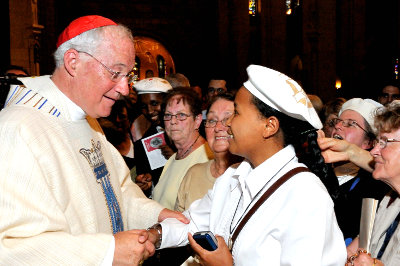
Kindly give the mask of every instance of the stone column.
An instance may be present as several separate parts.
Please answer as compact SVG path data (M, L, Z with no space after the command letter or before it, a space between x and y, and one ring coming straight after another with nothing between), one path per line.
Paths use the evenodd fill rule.
M44 27L38 23L38 15L37 0L18 0L20 1L9 0L10 28L10 60L11 64L21 66L27 69L30 75L40 75L39 58L39 52L41 40L40 39Z

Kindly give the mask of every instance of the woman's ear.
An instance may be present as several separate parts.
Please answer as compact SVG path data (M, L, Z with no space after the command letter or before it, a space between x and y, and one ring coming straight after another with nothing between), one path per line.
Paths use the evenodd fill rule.
M196 124L195 128L198 130L202 122L202 114L200 114L196 116L195 119L195 126Z
M266 139L276 134L279 130L279 120L274 116L272 116L265 119L265 128L263 131L263 135L264 139Z
M79 53L77 50L73 49L68 49L64 54L64 66L67 72L73 77L77 76L76 75L76 70L79 59Z

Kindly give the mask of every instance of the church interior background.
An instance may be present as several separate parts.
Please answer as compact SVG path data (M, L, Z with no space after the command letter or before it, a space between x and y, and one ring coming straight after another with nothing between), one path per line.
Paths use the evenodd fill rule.
M384 81L396 77L396 62L399 58L400 0L375 1L359 0L176 0L73 0L67 1L45 0L10 0L1 2L0 7L4 51L1 55L0 65L2 69L10 64L23 66L32 75L51 74L54 68L53 54L58 34L74 19L83 15L96 14L105 16L129 27L134 33L137 52L137 79L143 79L147 73L162 77L170 73L178 72L186 75L193 86L206 87L209 78L225 78L229 89L238 89L247 77L245 69L250 64L260 64L280 71L299 81L307 93L317 94L325 101L337 96L372 98L381 88Z

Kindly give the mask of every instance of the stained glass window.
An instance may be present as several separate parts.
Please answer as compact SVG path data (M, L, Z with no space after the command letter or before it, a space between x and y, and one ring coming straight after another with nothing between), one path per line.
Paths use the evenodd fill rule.
M287 0L285 1L286 7L286 14L289 15L292 13L291 3L292 5L291 0Z
M156 61L157 59L158 71L159 77L164 78L166 75L166 66L165 59L160 55L158 55Z
M256 1L258 0L249 0L249 15L254 16L256 15Z

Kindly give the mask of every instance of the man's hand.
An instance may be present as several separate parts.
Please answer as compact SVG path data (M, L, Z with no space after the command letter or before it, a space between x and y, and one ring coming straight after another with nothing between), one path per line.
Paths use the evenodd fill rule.
M115 241L115 249L114 254L113 265L124 265L122 264L138 265L141 261L146 259L154 254L155 250L154 243L156 238L151 234L150 234L145 230L132 230L120 232L114 235Z
M218 242L218 248L213 251L209 251L204 249L195 241L190 233L188 233L188 239L191 246L194 251L199 257L201 265L211 266L228 265L233 265L233 258L223 238L223 237L217 235L216 238Z
M189 219L184 216L181 212L175 211L170 210L166 208L164 208L160 213L158 217L158 222L161 222L167 218L174 218L178 220L183 223L187 224L190 222Z
M145 191L152 187L152 177L150 173L146 173L144 174L137 175L136 180L135 178L135 183L140 187L142 191Z

